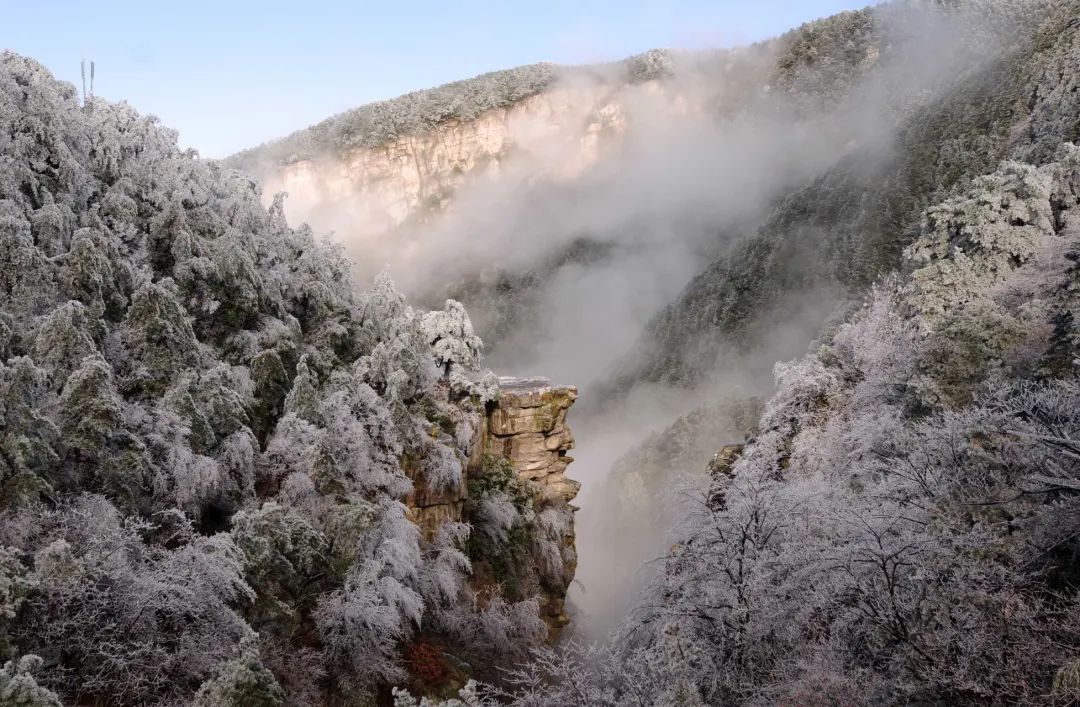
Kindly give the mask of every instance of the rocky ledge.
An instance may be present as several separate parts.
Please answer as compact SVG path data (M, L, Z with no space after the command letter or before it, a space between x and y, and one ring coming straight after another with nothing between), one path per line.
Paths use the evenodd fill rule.
M576 400L577 387L554 385L546 378L501 378L499 396L480 413L465 413L448 405L444 412L458 416L452 423L474 429L462 485L437 492L428 486L416 463L406 460L403 467L415 486L405 500L412 520L419 525L427 538L432 538L444 522L468 520L465 516L470 484L486 473L485 466L491 458L506 459L532 496L532 506L537 514L549 509L556 509L567 518L561 549L563 571L558 578L546 577L539 588L541 616L549 626L549 639L554 640L569 621L565 608L565 596L576 570L576 556L573 511L578 510L571 503L580 489L580 483L567 477L566 469L573 460L567 453L574 447L573 435L566 422L567 412Z
M565 472L573 459L566 453L574 447L573 435L566 423L567 412L578 397L577 387L553 385L550 380L542 378L501 378L500 383L500 397L486 417L484 448L487 454L500 456L510 461L518 477L526 481L537 492L533 502L538 513L550 508L560 510L568 519L562 539L563 572L559 578L549 578L544 583L539 597L541 616L549 626L549 640L555 641L570 619L565 606L565 598L576 571L577 561L573 512L577 510L571 503L580 489L580 483L567 477Z
M568 503L575 498L581 484L566 477L566 469L574 459L566 454L574 445L572 434L566 423L567 412L577 398L577 387L552 385L550 380L542 378L501 378L500 383L500 395L496 406L487 415L485 449L487 453L502 456L511 462L519 476L535 484L542 492L542 501L549 503Z

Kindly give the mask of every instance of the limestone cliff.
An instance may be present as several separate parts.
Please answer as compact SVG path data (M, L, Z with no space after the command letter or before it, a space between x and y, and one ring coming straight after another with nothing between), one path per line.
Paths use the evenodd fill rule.
M566 423L567 412L577 397L577 388L567 386L553 386L549 380L541 378L528 379L503 379L498 404L487 417L485 449L488 453L500 455L511 461L519 475L537 486L541 497L545 503L567 503L573 500L581 484L566 477L565 471L573 459L565 455L574 445L572 434Z
M410 517L430 540L444 521L478 522L470 514L471 504L501 466L508 464L532 520L549 513L562 521L547 528L557 549L558 566L554 572L535 573L532 568L542 563L533 547L526 547L520 553L510 555L512 566L496 568L490 557L474 557L475 581L478 585L505 585L507 576L513 577L520 588L503 586L502 591L538 595L541 617L549 626L549 639L553 640L569 621L565 608L565 596L577 569L572 503L581 485L566 476L567 467L574 460L566 454L575 444L565 417L578 395L576 387L555 385L543 378L518 379L502 378L498 398L489 404L483 413L457 410L458 423L473 431L463 482L457 487L439 491L431 488L415 465L406 460L403 467L415 486L406 499Z
M541 616L549 626L549 639L554 640L570 620L565 608L565 598L576 571L577 561L573 512L577 510L571 503L580 489L580 483L565 476L566 469L573 460L567 453L575 444L565 416L579 394L576 387L552 385L548 379L502 379L502 390L497 404L487 417L485 429L484 448L488 455L496 455L509 460L518 476L534 491L534 503L537 514L549 509L566 518L559 540L562 571L544 578L540 598Z
M510 157L528 179L569 180L596 162L608 139L625 129L623 102L631 90L659 91L657 82L617 89L597 83L561 87L533 95L509 106L490 109L472 120L450 119L425 132L398 137L376 147L359 147L331 157L301 160L285 165L265 165L254 170L263 182L266 196L285 190L290 196L286 206L290 220L306 220L320 225L329 213L346 220L353 236L374 237L412 220L421 220L447 207L460 189L484 179L503 175Z

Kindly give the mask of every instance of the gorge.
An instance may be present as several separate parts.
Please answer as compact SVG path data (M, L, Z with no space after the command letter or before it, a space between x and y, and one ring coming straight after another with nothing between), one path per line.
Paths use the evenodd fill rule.
M178 147L176 133L127 105L80 93L30 57L0 55L0 704L396 707L807 705L1070 705L1080 700L1080 298L1080 7L1071 0L901 0L821 19L751 46L703 51L653 50L610 65L525 65L351 109L296 133L218 161Z

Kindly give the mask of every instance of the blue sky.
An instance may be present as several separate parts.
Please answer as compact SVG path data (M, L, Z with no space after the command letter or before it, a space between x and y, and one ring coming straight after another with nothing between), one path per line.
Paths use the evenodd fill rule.
M303 2L194 0L182 3L149 1L0 0L0 46L40 60L59 78L78 83L80 58L93 58L97 65L96 93L112 100L125 100L180 131L180 142L214 158L278 137L351 107L492 70L541 61L576 63L616 59L654 47L701 48L742 44L774 35L810 19L864 6L871 0L687 0L673 3L645 0L550 0L543 2L464 0L382 2L307 0Z

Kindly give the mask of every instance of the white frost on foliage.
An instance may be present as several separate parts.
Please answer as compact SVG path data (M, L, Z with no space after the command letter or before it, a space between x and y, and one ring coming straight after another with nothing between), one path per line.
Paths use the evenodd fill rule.
M280 198L268 211L252 178L177 147L176 134L128 106L94 98L80 102L72 85L55 81L41 65L6 51L0 55L0 504L0 643L11 655L37 654L47 662L37 681L69 703L181 704L240 699L246 684L265 701L305 704L325 697L325 685L348 685L350 699L363 700L403 673L402 646L417 630L437 632L438 613L456 616L458 632L441 631L456 650L487 622L467 589L466 528L448 523L433 544L423 542L400 502L412 488L401 461L413 457L435 489L460 489L477 403L491 398L490 375L477 385L480 345L460 304L430 316L409 306L384 272L367 292L356 291L342 250L286 223ZM455 430L435 430L427 416L440 406L453 411ZM502 657L466 647L473 661L495 665ZM17 662L2 677L23 684L30 679ZM315 646L306 628L314 624L322 643ZM260 627L256 649L251 624Z
M428 341L432 347L437 363L447 376L457 370L472 371L478 368L483 344L479 337L475 335L470 319L462 304L454 300L446 300L443 311L432 311L425 314L422 319L422 327Z
M1059 581L1074 574L1080 523L1080 388L1076 381L1076 252L1080 249L1078 148L1065 146L1059 162L1037 168L1011 163L928 213L922 233L907 252L906 270L874 287L863 308L802 359L776 367L777 391L768 404L756 435L734 466L694 503L658 578L611 646L547 654L515 676L520 705L597 704L881 704L930 702L1040 704L1072 699L1080 644L1080 598Z

